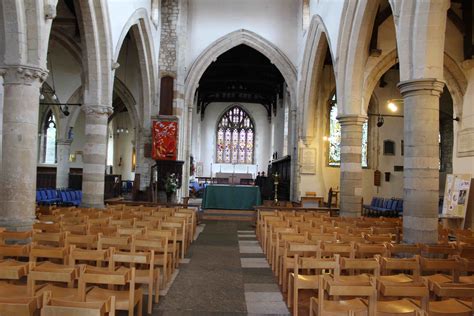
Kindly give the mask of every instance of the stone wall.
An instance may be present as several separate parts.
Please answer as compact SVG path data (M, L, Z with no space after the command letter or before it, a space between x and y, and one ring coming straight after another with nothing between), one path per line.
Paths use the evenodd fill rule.
M175 77L177 72L177 40L178 42L177 32L179 12L179 0L161 0L161 32L159 60L160 76L161 78L165 73Z

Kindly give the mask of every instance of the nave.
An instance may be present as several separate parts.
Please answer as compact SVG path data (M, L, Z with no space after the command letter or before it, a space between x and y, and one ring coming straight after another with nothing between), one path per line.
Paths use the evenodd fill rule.
M168 292L155 309L153 315L275 315L289 315L281 293L255 235L255 229L249 222L227 221L205 221L203 231L189 249L188 257L189 263L181 265L179 273Z

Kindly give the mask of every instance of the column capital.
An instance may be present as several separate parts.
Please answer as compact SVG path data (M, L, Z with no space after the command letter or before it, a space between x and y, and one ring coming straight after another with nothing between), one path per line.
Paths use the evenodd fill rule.
M44 69L37 67L26 65L10 65L6 66L0 66L0 76L4 76L4 84L19 85L31 85L36 84L41 85L46 79L48 75L48 71Z
M424 78L422 79L416 79L403 81L397 84L397 88L398 87L403 97L417 95L432 95L439 96L442 92L445 85L444 81L434 78Z
M365 122L367 120L367 116L361 115L339 115L337 118L338 121L341 126L358 125L362 126Z
M83 105L82 108L86 115L105 116L110 116L113 112L113 107L105 105Z

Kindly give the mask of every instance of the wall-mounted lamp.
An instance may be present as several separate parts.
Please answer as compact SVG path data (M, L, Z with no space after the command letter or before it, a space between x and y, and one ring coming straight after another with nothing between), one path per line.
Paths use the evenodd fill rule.
M379 127L379 128L383 126L384 122L384 119L382 115L381 117L380 113L377 119L377 127Z

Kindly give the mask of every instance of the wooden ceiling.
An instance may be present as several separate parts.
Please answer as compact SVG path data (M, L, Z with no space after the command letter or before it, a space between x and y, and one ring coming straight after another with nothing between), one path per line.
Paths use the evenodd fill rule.
M271 118L272 113L276 115L277 107L277 100L282 97L284 81L283 77L275 65L272 64L269 59L259 52L249 46L243 45L239 45L226 52L217 58L206 70L200 80L197 92L198 102L198 113L203 117L207 106L213 102L232 102L255 103L260 104L265 107L268 117Z

